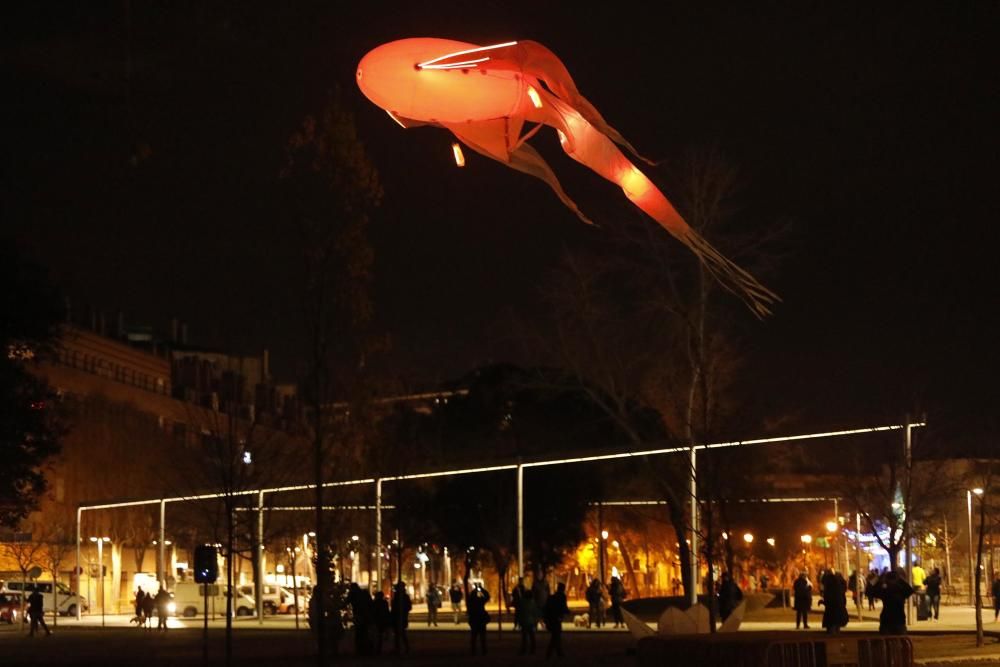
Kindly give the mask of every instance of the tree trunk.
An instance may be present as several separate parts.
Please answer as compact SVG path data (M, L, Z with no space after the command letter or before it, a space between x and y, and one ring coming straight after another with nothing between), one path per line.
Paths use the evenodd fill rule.
M226 537L227 541L226 560L226 576L227 588L225 644L225 664L229 667L232 663L232 635L233 589L233 555L235 538L234 534L235 530L233 514L233 501L231 495L225 504L226 514Z

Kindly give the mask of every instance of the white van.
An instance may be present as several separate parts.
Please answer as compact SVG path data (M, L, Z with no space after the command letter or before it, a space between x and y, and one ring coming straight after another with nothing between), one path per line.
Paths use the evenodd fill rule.
M203 613L205 606L204 591L205 585L190 581L176 582L172 592L176 615L190 618ZM225 616L227 599L224 584L208 584L208 612L210 616L220 615ZM233 600L233 611L236 616L249 616L255 613L255 600L238 592Z
M24 592L25 582L18 580L9 580L2 585L4 590L23 593L26 599L30 594L33 586L42 593L44 601L44 611L49 614L55 608L61 616L75 616L79 607L80 611L87 611L89 606L86 598L78 595L62 583L49 581L27 582L28 592Z
M288 613L294 613L294 597L293 593L284 587L273 584L262 584L262 602L265 614ZM239 591L251 599L255 599L255 588L253 584L245 585L239 587ZM300 607L302 607L301 600L300 601Z

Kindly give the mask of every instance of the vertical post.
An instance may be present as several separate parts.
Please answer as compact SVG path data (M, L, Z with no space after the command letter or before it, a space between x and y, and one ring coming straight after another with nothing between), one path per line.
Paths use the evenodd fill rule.
M912 586L912 559L911 518L909 503L911 499L907 495L903 495L904 526L903 537L906 556L906 566L905 570L907 582ZM905 480L906 488L909 488L912 466L912 430L909 417L907 414L905 429L905 469L906 473ZM908 624L913 623L913 596L906 598L906 619Z
M517 543L518 577L524 577L524 536L523 493L523 466L519 463L516 470L517 520Z
M858 602L857 606L858 620L860 623L863 619L863 604L864 590L862 581L867 581L867 577L862 579L862 564L861 527L861 521L860 512L856 512L856 564L857 564L855 584L857 588L857 594Z
M698 526L698 512L696 469L697 461L695 448L692 444L690 451L690 484L691 514L690 518L691 528L690 562L692 587L690 593L690 605L695 605L698 601L698 540L697 536Z
M829 547L833 550L834 556L833 560L835 569L843 574L846 574L847 567L841 567L839 561L839 550L832 543ZM834 514L834 521L838 526L839 531L839 498L833 498ZM833 535L832 538L835 543L838 539L838 535Z
M598 554L599 570L598 574L602 587L606 583L606 560L605 543L603 523L603 504L599 501L597 505L598 529Z
M76 588L75 593L79 598L81 595L81 581L82 577L81 558L81 530L82 508L78 507L76 513L76 547L75 551L76 557ZM76 606L76 620L81 621L82 606L79 602Z
M969 585L968 602L970 606L974 604L974 584L973 551L972 505L972 495L971 490L967 490L967 505L968 527L968 567Z
M376 505L375 535L376 553L376 573L375 577L376 591L382 590L382 479L375 479Z
M158 582L161 589L166 589L166 579L165 570L166 566L165 559L165 509L166 501L161 498L160 505L159 528L159 541L158 545L159 553L159 565L157 573Z
M948 527L947 516L945 513L944 518L944 539L946 562L946 577L948 588L951 589L952 585L951 560L950 559L950 544Z
M102 627L105 627L105 602L106 598L105 594L104 579L103 550L103 538L99 536L97 539L98 555L98 565L101 603L101 613Z
M445 570L444 582L450 587L452 582L451 565L450 558L447 546L445 546L443 550L444 572Z
M257 562L256 591L256 611L259 625L263 625L263 594L264 572L265 563L263 539L264 531L264 491L260 490L258 494L257 517L257 553L253 555Z

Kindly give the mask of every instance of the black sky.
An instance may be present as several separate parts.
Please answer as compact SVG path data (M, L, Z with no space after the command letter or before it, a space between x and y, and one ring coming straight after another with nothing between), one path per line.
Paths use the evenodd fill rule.
M669 159L692 147L717 146L740 167L745 182L741 214L749 227L789 223L788 256L769 283L784 299L772 318L751 328L749 373L767 412L798 412L829 423L854 423L910 406L963 418L996 414L998 227L998 15L995 3L909 3L904 9L872 9L861 3L831 3L824 9L719 7L703 3L597 4L495 2L457 3L213 3L32 4L3 21L4 126L3 223L50 268L76 300L124 310L135 320L163 323L173 315L188 321L196 341L250 352L269 345L285 374L294 371L292 258L281 250L275 182L286 137L338 85L353 110L387 194L371 231L377 256L377 306L381 322L394 337L393 363L403 377L434 380L509 354L494 343L495 324L507 308L530 314L537 306L537 284L561 251L591 233L538 182L474 156L464 171L451 164L449 134L432 128L403 131L360 95L353 82L356 63L366 51L387 40L410 36L439 36L486 44L518 38L540 40L564 60L581 90L641 152ZM632 214L619 192L558 152L547 151L556 173L589 212L609 218Z

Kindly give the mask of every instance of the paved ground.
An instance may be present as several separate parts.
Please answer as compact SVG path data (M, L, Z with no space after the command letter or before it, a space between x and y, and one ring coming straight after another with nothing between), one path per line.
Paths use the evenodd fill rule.
M70 664L129 665L183 665L187 667L202 664L202 619L170 619L170 630L165 634L130 627L128 615L107 615L102 628L100 614L77 620L60 618L51 637L28 638L19 626L0 626L0 665ZM518 657L519 639L506 623L498 639L495 622L489 633L490 655L473 658L469 655L467 627L442 616L437 627L427 628L424 613L415 614L411 628L411 655L395 659L389 656L355 659L349 636L341 644L349 664L368 665L401 662L411 665L507 665L516 662L542 662L548 634L538 633L538 655ZM926 666L981 667L986 664L1000 665L1000 624L992 624L992 612L987 616L988 645L976 650L970 631L974 626L973 609L965 607L942 608L941 621L916 623L911 632L918 663ZM261 625L254 617L234 620L234 666L315 665L314 644L302 618L297 632L294 616L270 616ZM631 667L637 663L631 652L635 642L625 630L576 628L565 624L566 665ZM788 630L794 627L794 617L789 610L768 609L754 612L741 629L748 631ZM223 664L224 620L212 620L209 633L209 664ZM877 620L852 621L847 631L877 631ZM812 634L820 634L821 617L817 612L811 620Z

